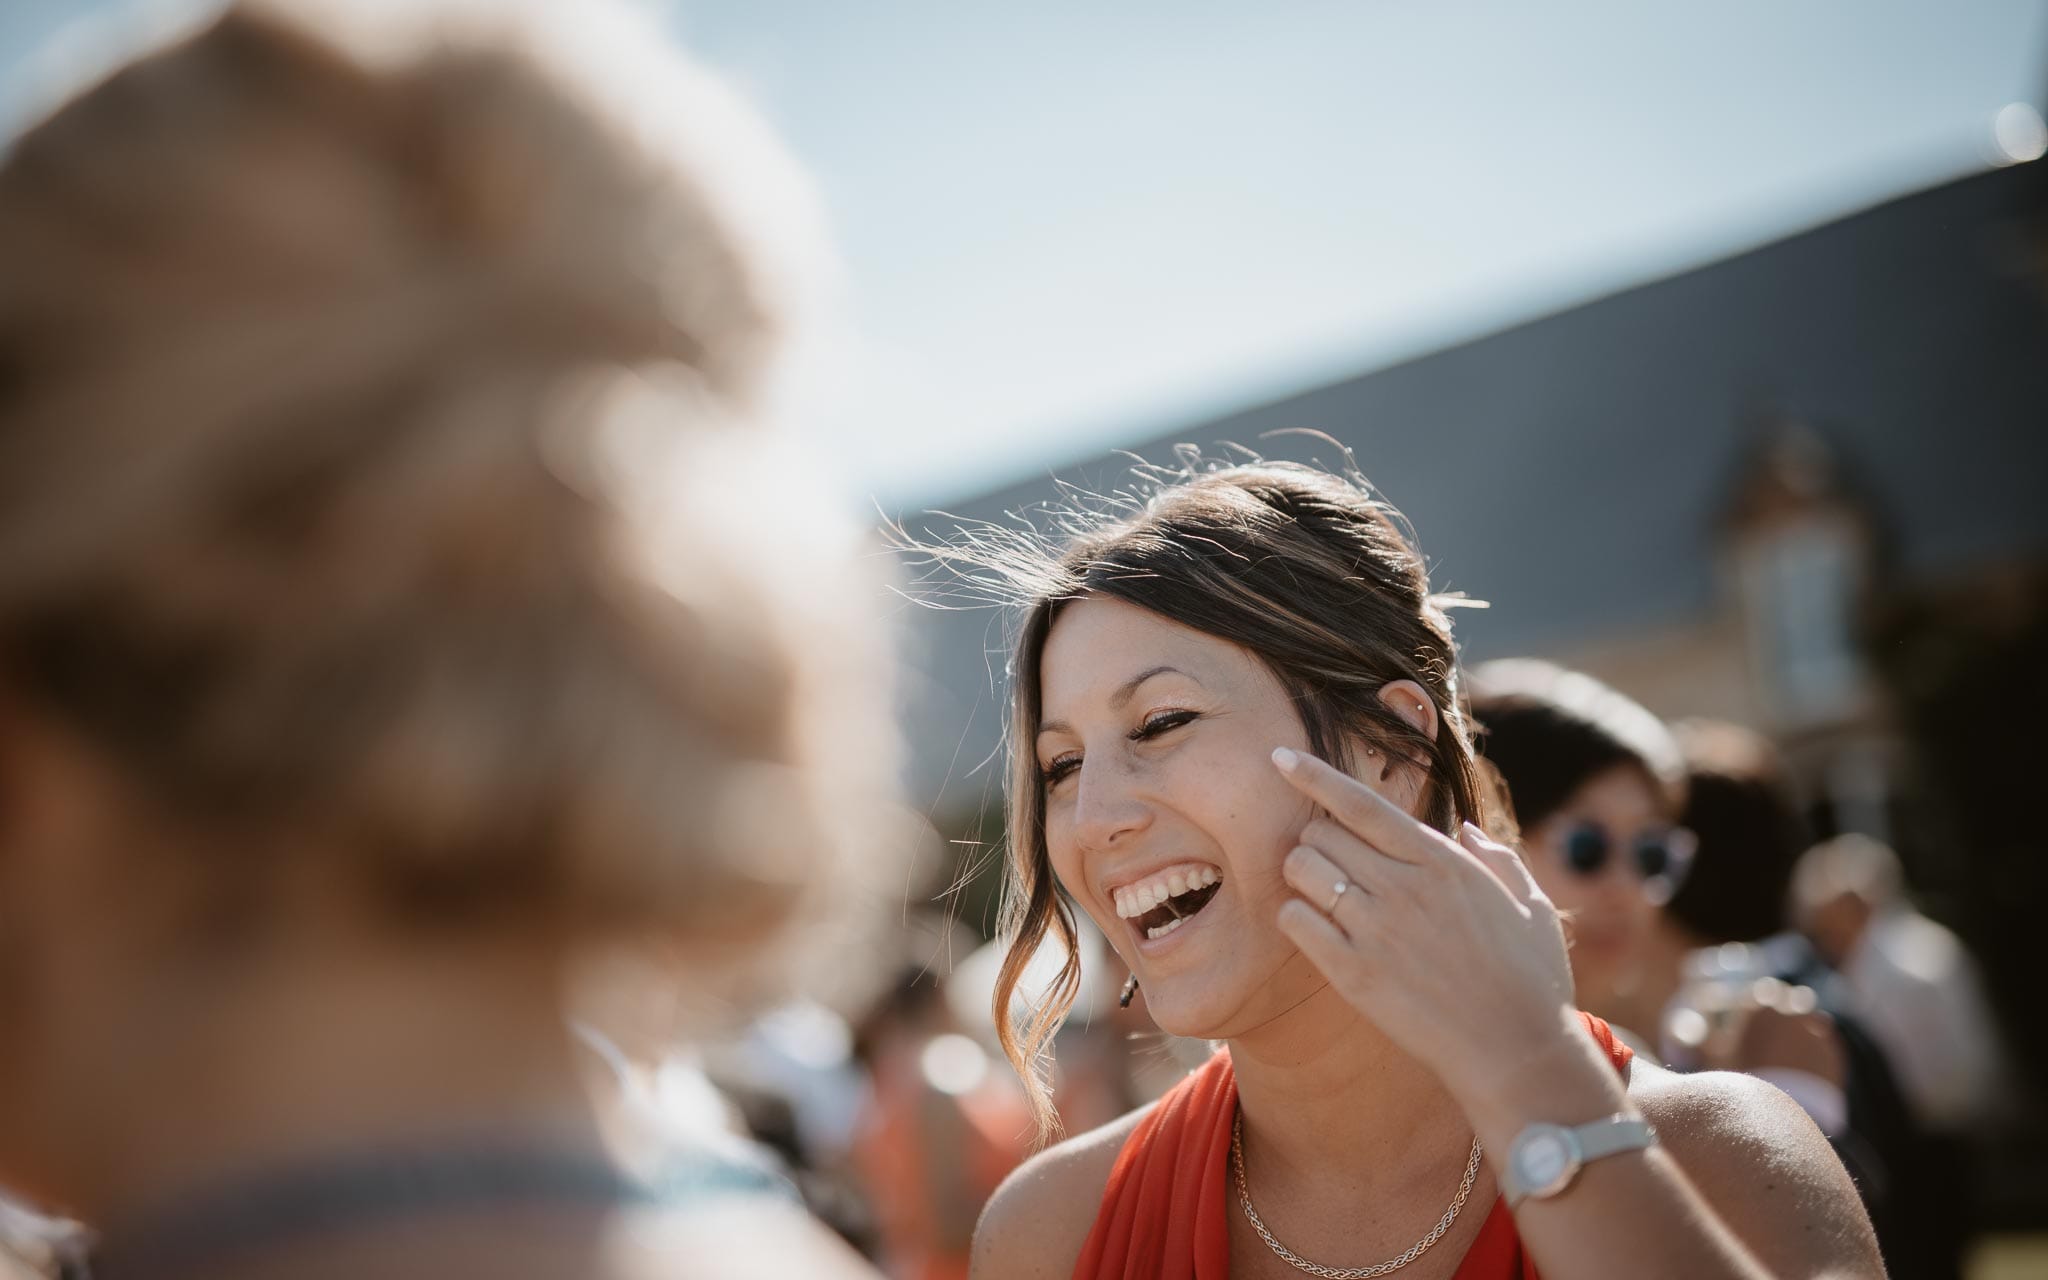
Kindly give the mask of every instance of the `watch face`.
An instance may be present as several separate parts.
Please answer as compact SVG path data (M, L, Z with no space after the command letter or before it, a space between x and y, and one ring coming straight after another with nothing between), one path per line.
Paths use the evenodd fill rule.
M1574 1156L1569 1140L1563 1132L1546 1130L1531 1134L1517 1146L1514 1157L1519 1179L1533 1194L1540 1195L1555 1189L1571 1172Z

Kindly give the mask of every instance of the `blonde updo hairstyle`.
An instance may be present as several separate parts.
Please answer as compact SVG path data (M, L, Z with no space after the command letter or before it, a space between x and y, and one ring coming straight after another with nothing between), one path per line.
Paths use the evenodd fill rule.
M16 140L0 175L0 693L84 745L149 813L192 835L173 864L135 856L129 899L168 878L174 902L214 915L311 859L408 921L509 920L544 937L665 940L698 957L754 952L830 898L844 870L870 857L894 760L880 640L854 603L843 530L809 520L750 431L813 258L807 192L757 120L708 75L631 36L596 59L585 5L572 39L499 17L391 24L244 3L191 36L123 66Z

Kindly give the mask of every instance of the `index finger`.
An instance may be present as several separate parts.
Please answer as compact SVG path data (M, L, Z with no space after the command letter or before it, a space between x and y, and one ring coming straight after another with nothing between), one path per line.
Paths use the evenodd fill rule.
M1419 863L1444 856L1449 841L1356 779L1315 756L1281 747L1272 752L1273 763L1287 781L1330 813L1333 818L1381 853L1400 861Z

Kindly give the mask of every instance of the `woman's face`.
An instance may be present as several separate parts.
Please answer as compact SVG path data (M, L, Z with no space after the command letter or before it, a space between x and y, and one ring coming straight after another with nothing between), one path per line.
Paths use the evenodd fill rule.
M1622 763L1595 774L1570 795L1557 812L1524 834L1528 866L1539 885L1559 908L1571 914L1571 960L1579 1004L1598 1013L1607 996L1632 988L1655 909L1645 890L1636 852L1641 843L1661 841L1672 830L1663 795L1640 767ZM1602 854L1596 871L1585 871L1595 852Z
M1095 921L1143 986L1148 1009L1161 1028L1178 1035L1223 1039L1259 1025L1306 999L1325 983L1277 928L1273 917L1290 894L1279 867L1313 813L1310 805L1272 766L1269 755L1277 745L1306 751L1307 735L1289 697L1271 672L1248 651L1118 600L1090 596L1067 606L1052 626L1041 655L1041 717L1034 748L1045 783L1046 838L1054 871L1071 897Z

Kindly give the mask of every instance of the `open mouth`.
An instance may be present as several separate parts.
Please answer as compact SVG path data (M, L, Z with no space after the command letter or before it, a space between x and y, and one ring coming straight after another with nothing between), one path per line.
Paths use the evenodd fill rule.
M1208 905L1221 888L1221 877L1213 867L1187 866L1160 872L1140 883L1117 890L1114 896L1118 915L1130 921L1144 939L1153 940L1170 934Z

